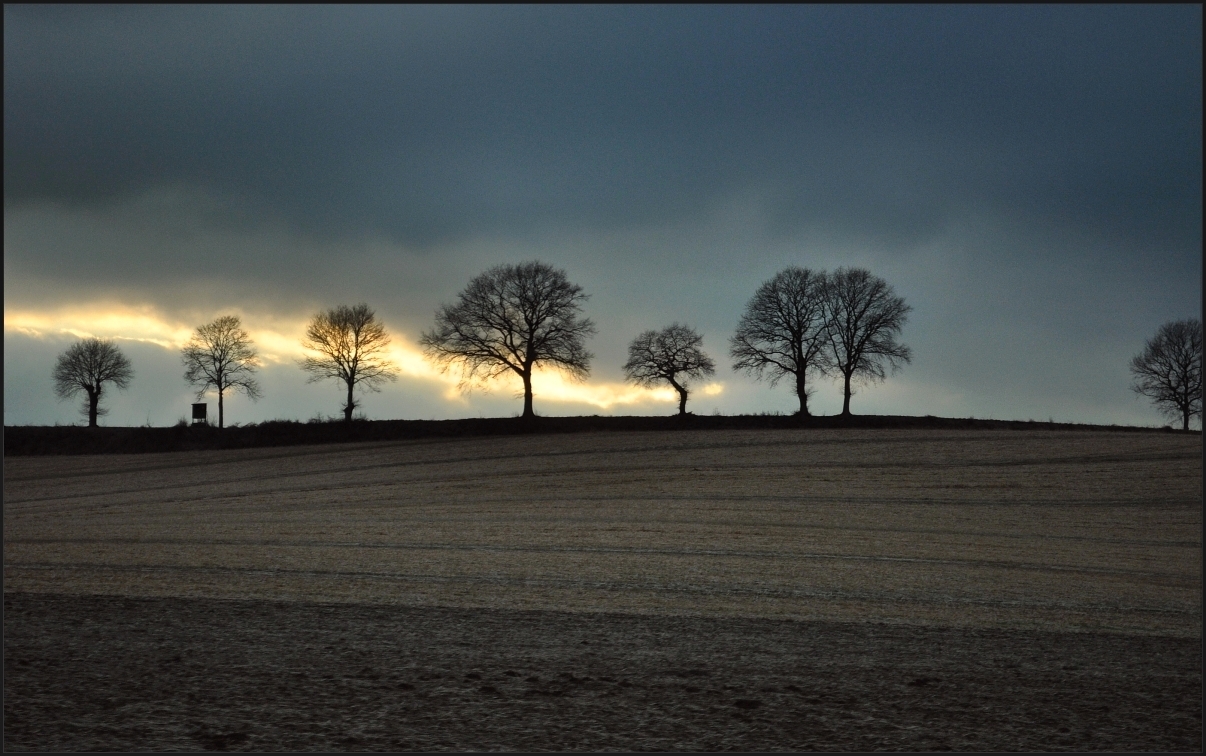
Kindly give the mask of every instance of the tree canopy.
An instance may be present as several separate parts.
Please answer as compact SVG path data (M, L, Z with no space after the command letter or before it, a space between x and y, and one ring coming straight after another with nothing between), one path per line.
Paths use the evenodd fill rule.
M679 415L685 415L689 388L688 381L714 374L715 368L714 362L701 350L702 336L688 326L675 323L659 331L651 330L643 332L629 345L629 358L623 367L627 378L637 385L650 387L662 381L668 382L679 394Z
M105 383L111 383L120 390L127 389L134 376L131 364L115 343L97 338L85 338L69 347L57 360L53 373L55 394L62 401L82 393L86 394L82 410L88 417L89 427L97 427L97 417L106 413L99 405Z
M580 317L581 305L588 297L579 286L570 282L564 271L537 260L515 265L499 265L475 277L459 295L456 303L442 306L437 312L435 328L423 333L420 342L427 356L446 370L455 364L461 368L461 388L512 372L522 380L524 401L523 418L533 418L532 369L542 363L554 366L573 379L582 380L588 377L592 355L585 349L584 340L596 332L590 319Z
M341 305L315 314L310 320L302 346L317 353L317 356L307 356L299 363L301 368L310 373L309 383L335 378L346 385L346 400L342 407L345 421L351 422L354 410L358 405L354 398L354 389L358 384L372 391L379 391L381 383L397 381L396 366L386 356L390 339L383 324L367 304L363 303L351 307Z
M242 328L241 321L237 316L227 315L199 327L182 350L182 361L186 369L184 377L189 384L198 387L196 395L198 402L212 387L218 394L219 428L224 427L224 394L229 390L241 391L254 401L263 396L254 375L260 363L247 331Z
M884 280L858 268L841 268L828 277L824 290L825 302L827 352L824 357L825 370L842 376L844 389L842 415L849 415L852 379L861 378L871 381L884 380L888 371L895 372L912 359L911 349L897 342L896 338L901 331L911 309Z
M1157 409L1169 417L1180 419L1184 430L1188 430L1191 418L1202 416L1202 322L1196 318L1164 323L1154 337L1146 342L1144 350L1130 361L1130 370L1134 379L1131 387L1133 391L1152 400Z
M785 376L793 376L795 392L800 402L799 414L808 417L807 398L814 392L807 387L807 376L822 369L827 342L825 300L826 273L798 267L789 267L762 284L747 304L730 344L733 370L751 372L758 380L768 375L772 387Z

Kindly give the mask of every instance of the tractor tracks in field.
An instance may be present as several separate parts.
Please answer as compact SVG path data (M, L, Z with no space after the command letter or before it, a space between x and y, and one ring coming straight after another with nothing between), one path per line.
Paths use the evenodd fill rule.
M260 539L87 538L28 538L5 540L5 544L70 545L177 546L196 547L212 546L287 549L346 549L420 552L435 551L535 554L594 554L771 560L788 561L838 561L932 565L956 568L978 568L1080 574L1137 576L1182 581L1197 575L1150 570L1043 564L1015 561L979 559L962 559L812 552L768 551L631 547L549 546L510 546L487 544L413 543L305 540L287 541ZM6 567L21 567L28 563L5 563Z
M534 450L504 454L487 454L429 459L398 460L314 471L307 474L337 473L381 468L436 464L463 464L469 462L489 462L589 455L639 454L740 449L766 447L855 444L916 444L915 439L889 439L850 438L846 439L811 439L765 440L746 442L730 442L694 443L625 446L616 448L590 448L554 451ZM290 451L257 454L251 460L226 458L161 461L143 465L130 465L119 470L105 469L14 475L6 475L6 481L17 482L160 471L173 471L196 467L206 467L322 455L330 456L359 455L381 449L414 447L432 444L455 444L457 439L435 439L421 442L411 440L358 444L355 448L333 449L329 446L301 448Z
M586 495L573 493L557 496L442 496L437 503L427 500L429 493L410 497L403 487L396 495L373 501L355 501L354 506L365 507L450 509L461 506L535 504L572 505L577 503L662 502L729 502L801 505L822 504L963 507L1152 508L1201 510L1201 498L1167 499L1085 499L1018 497L1014 498L894 497L879 495L857 496L825 494L756 495L700 493L696 494L640 494ZM203 488L204 484L195 483L116 491L5 500L4 507L6 516L48 516L70 512L83 514L89 511L186 505L204 502L232 502L228 505L207 510L214 515L228 510L232 512L327 511L347 508L347 493L366 489L403 486L408 483L448 483L450 479L434 477L425 480L393 481L365 481L324 485L304 485L258 490L207 492L189 496L179 495L154 501L113 501L85 504L80 500L112 498L163 490ZM289 495L345 494L326 503L291 501ZM277 500L276 504L247 507L246 498L271 495Z
M561 450L527 450L509 453L477 454L438 458L391 460L318 469L265 472L221 479L223 483L232 483L318 475L338 475L378 470L449 465L470 465L518 460L527 462L568 457L665 454L711 451L731 452L766 447L797 447L845 445L917 447L919 443L938 443L948 439L930 438L920 442L915 438L874 438L798 439L737 442L690 443ZM817 460L710 465L707 469L739 471L768 468L828 468L907 469L1143 463L1200 459L1199 449L1187 447L1183 450L1158 450L1018 458L1001 460L963 459L932 461L913 459L870 462L865 461ZM415 448L415 442L397 441L360 446L356 449L332 451L322 447L283 453L256 454L252 459L177 460L112 469L6 474L5 483L52 481L73 478L183 470L191 468L250 464L302 457L358 455L390 448ZM618 468L614 465L543 470L486 471L482 476L521 475L552 472L558 474L611 471ZM684 468L679 462L658 465L638 464L624 469L658 470ZM208 483L189 483L121 490L114 493L132 493ZM455 443L449 441L427 443Z
M1198 459L1199 455L1186 452L1143 456L1133 455L1111 455L995 461L957 462L820 462L816 461L706 464L697 462L690 466L692 473L730 473L746 475L758 471L799 470L818 474L828 470L955 470L981 468L1045 467L1093 464L1144 464ZM239 494L272 493L351 489L375 486L399 486L438 483L465 485L477 481L493 482L501 479L534 477L572 479L576 476L621 474L629 478L640 474L678 472L678 479L691 479L683 474L684 465L672 462L660 464L635 464L631 466L597 465L540 469L463 471L453 475L438 474L334 482L324 485L277 486L268 491L251 488ZM495 457L477 457L458 459L381 463L324 470L283 471L199 481L195 480L45 496L6 498L6 505L75 500L93 497L121 496L231 485L320 476L341 476L372 471L521 459L529 461L540 455L499 455ZM6 485L32 479L6 478ZM558 452L546 456L578 454L574 452ZM105 474L123 475L127 472L114 472Z
M707 596L744 596L789 599L917 604L939 606L961 605L1018 609L1034 609L1084 613L1181 615L1191 617L1201 617L1201 606L1135 605L1036 599L989 598L984 596L919 594L900 592L793 588L752 584L743 585L707 586L691 583L643 581L606 581L541 577L509 577L493 575L446 575L355 570L323 570L175 565L115 565L100 563L30 563L18 565L5 565L5 570L51 571L76 571L122 573L209 574L214 575L352 580L361 579L430 584L458 584L587 590L628 593L642 592Z
M850 525L837 525L803 522L788 523L745 520L693 519L663 517L632 519L569 517L550 516L546 517L524 516L523 521L528 524L539 522L559 524L608 525L678 525L695 526L702 529L737 528L749 531L765 530L828 531L839 533L880 533L888 535L933 535L977 538L1076 542L1131 546L1146 546L1202 549L1201 540L1169 540L1067 535L1044 533L1015 533L995 531ZM482 525L490 520L478 518L436 517L423 519L423 523L446 522L470 522ZM501 518L493 521L504 524L515 520Z

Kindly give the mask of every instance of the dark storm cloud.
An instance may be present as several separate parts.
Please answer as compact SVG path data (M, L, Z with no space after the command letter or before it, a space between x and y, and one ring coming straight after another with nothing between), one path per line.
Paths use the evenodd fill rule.
M29 7L5 6L5 208L41 200L98 204L167 184L198 188L235 201L252 218L262 213L322 234L380 233L408 246L545 228L604 229L696 216L733 194L755 197L781 232L812 226L890 244L913 245L967 212L1041 217L1136 239L1191 247L1201 236L1201 7L574 7L570 8L314 7Z

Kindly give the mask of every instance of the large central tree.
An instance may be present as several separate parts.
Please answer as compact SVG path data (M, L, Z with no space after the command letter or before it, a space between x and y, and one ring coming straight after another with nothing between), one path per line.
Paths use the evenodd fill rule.
M807 398L813 391L807 387L807 373L823 368L824 350L827 344L824 296L827 281L825 273L797 267L789 267L762 284L748 303L730 343L734 370L749 372L759 379L768 374L772 387L785 376L791 375L800 404L799 415L809 417Z
M517 264L497 266L472 279L455 304L442 306L437 312L435 328L422 334L420 342L429 358L447 368L455 364L462 369L462 387L476 380L486 381L512 371L522 380L524 391L523 418L533 418L532 370L539 363L551 364L576 379L583 379L589 375L589 363L593 356L584 348L584 340L596 332L590 319L580 317L582 302L588 298L579 287L568 280L564 271L538 261Z

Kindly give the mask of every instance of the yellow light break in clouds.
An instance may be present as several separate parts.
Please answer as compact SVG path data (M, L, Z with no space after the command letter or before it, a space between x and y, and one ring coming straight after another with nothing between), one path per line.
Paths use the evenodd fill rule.
M143 342L156 345L170 351L178 350L189 340L195 327L179 322L171 322L153 308L103 304L63 308L44 312L4 310L4 330L36 338L65 334L81 338L94 337ZM533 377L533 388L542 401L587 404L605 410L615 406L649 403L677 403L677 393L671 387L645 388L623 383L575 382L558 371L536 368ZM288 364L306 354L300 343L306 327L306 321L273 323L266 327L239 313L264 363ZM465 399L459 388L459 374L456 367L444 372L429 362L418 348L393 334L388 354L403 375L444 385L443 397L451 402L464 403ZM515 391L519 383L516 375L513 380L504 377L473 388L486 391ZM723 382L713 382L691 390L694 395L715 396L724 392Z

